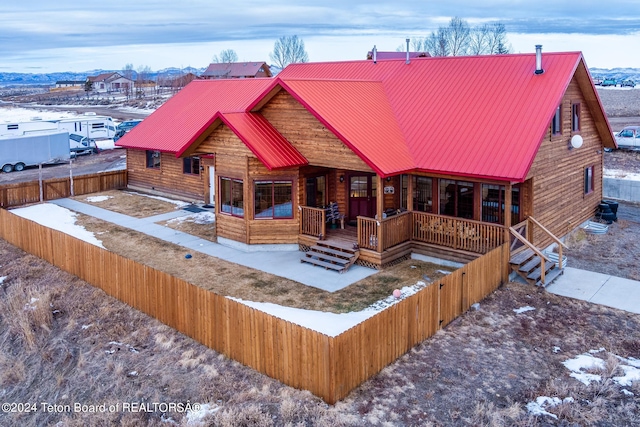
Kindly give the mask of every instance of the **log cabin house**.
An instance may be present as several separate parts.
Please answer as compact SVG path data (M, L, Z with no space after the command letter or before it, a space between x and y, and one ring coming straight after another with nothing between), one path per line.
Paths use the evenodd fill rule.
M539 227L522 233L527 241L546 246L593 216L602 198L603 148L615 146L610 127L581 53L540 53L532 54L418 58L394 60L291 64L274 79L194 80L117 143L126 148L129 187L215 203L217 236L221 243L237 243L249 250L265 245L291 245L306 251L323 239L341 241L359 251L358 263L374 267L385 266L416 253L456 260L470 260L505 242L518 224L531 218ZM338 221L327 219L329 205L339 212Z

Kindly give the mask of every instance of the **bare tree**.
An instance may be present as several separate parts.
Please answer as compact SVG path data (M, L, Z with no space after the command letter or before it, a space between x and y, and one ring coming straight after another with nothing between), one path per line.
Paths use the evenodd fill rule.
M506 38L506 29L503 23L486 24L476 27L470 27L466 21L458 17L453 17L447 26L442 26L424 38L417 37L412 39L411 43L414 51L424 51L435 57L444 56L452 56L490 54L500 54L509 53L511 49ZM405 48L401 45L396 50L401 52Z
M226 49L221 51L219 57L218 55L214 55L213 60L214 63L231 63L238 62L238 56L234 49Z
M152 72L151 68L148 66L140 66L137 70L136 87L137 85L136 93L136 97L140 98L144 97L145 93L145 87L149 82L150 76Z
M467 22L459 17L455 17L451 19L448 28L447 35L449 51L451 56L462 56L467 54L469 43L471 30Z
M490 29L488 45L488 54L506 54L511 52L511 47L506 44L508 44L505 25L501 23L496 23L491 25Z
M468 51L469 55L481 55L490 53L488 48L490 36L490 26L485 24L471 29L469 40Z
M308 62L308 55L305 49L303 40L294 35L295 36L284 36L279 38L275 43L273 52L270 53L270 57L277 67L283 68L292 63L303 63Z

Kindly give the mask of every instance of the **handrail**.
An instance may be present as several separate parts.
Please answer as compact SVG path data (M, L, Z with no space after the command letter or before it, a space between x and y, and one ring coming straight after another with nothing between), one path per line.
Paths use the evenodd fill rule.
M527 218L534 224L540 227L544 232L550 236L552 240L559 244L558 249L558 266L562 271L563 267L563 254L562 249L563 247L568 249L568 247L554 235L545 227L540 223L532 217Z
M305 206L300 205L298 208L300 212L300 221L299 229L301 234L311 235L317 237L322 238L326 237L326 211L323 209Z
M550 259L541 252L526 239L519 234L513 227L509 227L510 232L519 240L541 258L541 279L542 283L545 283L545 261L552 262Z

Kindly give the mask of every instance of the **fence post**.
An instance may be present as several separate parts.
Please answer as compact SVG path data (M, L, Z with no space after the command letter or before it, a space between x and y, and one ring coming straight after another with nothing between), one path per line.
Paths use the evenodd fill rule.
M40 163L39 166L39 190L40 202L43 202L44 198L43 184L42 175L42 163Z

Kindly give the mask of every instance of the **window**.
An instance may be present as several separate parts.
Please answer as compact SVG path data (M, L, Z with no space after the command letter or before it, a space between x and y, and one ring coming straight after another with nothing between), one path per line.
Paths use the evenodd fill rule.
M183 173L186 174L190 174L199 175L200 173L200 158L198 157L187 157L183 159Z
M19 129L19 125L17 124L10 124L12 125L7 125L7 130L17 130Z
M105 124L103 123L92 123L91 126L92 129L101 129L105 128Z
M552 125L551 127L552 131L552 135L557 135L562 133L561 111L561 106L558 106L556 110L555 114L552 120Z
M572 132L576 132L580 131L580 124L581 126L580 119L580 105L579 103L576 103L572 104Z
M323 207L327 205L326 194L327 196L326 185L326 178L324 175L321 176L306 178L306 205L310 207L317 207L315 208Z
M413 177L414 181L414 193L413 195L414 199L413 206L414 210L426 212L432 212L432 179L426 177L416 176L418 177Z
M241 180L222 177L220 179L220 200L221 212L235 216L244 217L243 200L243 181Z
M161 153L158 151L150 150L146 150L146 164L147 168L151 168L158 169L160 168L161 160Z
M254 189L255 211L255 219L268 219L289 218L293 218L292 191L292 181L256 181Z
M594 173L593 175L594 170L593 165L589 167L585 168L584 175L584 194L586 195L592 193L594 189Z
M482 184L482 221L494 223L504 224L505 201L505 186L486 184ZM519 223L520 199L520 191L519 187L512 187L512 193L511 222L510 226Z
M473 203L474 197L474 183L469 182L441 179L439 183L440 214L469 219L473 219L474 215Z

